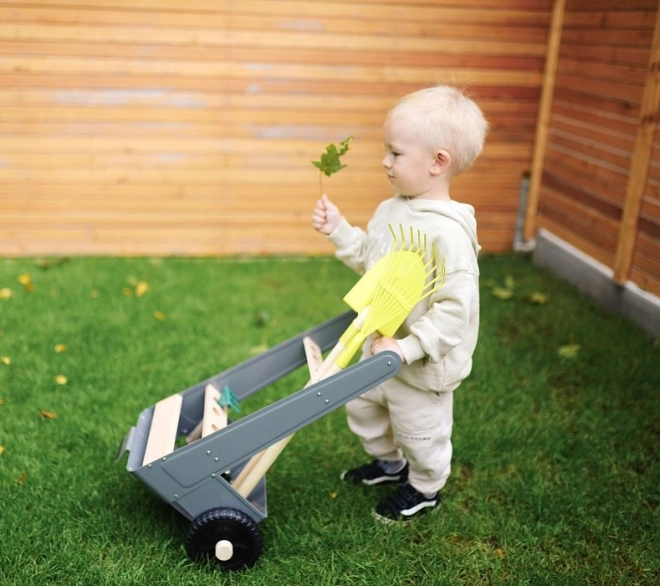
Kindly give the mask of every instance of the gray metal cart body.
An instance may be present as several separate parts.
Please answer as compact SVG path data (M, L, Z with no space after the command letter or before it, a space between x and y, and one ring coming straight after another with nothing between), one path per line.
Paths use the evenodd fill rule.
M244 498L232 486L226 471L235 477L254 455L397 374L401 367L401 359L394 352L383 352L358 363L328 378L312 384L217 431L173 451L150 463L143 462L155 406L145 409L123 440L118 457L129 451L127 469L192 523L186 543L189 555L196 558L205 547L203 534L212 533L214 539L248 530L246 550L235 559L218 562L223 569L237 569L254 563L260 554L261 540L254 527L267 516L266 486L265 478L260 481L248 497ZM323 352L333 347L356 315L349 311L317 326L263 353L181 392L182 404L176 431L177 436L186 435L201 421L204 408L204 390L209 383L218 388L229 387L241 401L308 363L302 340L309 337ZM228 521L225 511L231 512Z

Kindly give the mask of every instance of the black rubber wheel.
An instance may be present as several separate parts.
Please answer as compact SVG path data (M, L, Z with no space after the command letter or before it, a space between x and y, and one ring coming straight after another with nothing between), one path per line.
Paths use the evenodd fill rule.
M193 561L201 561L210 560L223 570L239 570L254 565L262 552L262 539L261 532L256 522L248 515L238 510L231 508L216 508L205 512L199 516L192 522L185 540L185 548L188 555ZM216 543L224 540L230 542L233 548L233 553L230 559L224 561L217 558L215 554Z

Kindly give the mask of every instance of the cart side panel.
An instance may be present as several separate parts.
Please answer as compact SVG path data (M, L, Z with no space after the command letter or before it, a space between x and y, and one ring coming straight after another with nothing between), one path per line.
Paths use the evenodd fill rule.
M234 491L224 479L219 477L205 482L183 496L171 502L173 507L188 519L192 520L201 514L214 508L225 507L236 509L245 513L258 522L267 517L266 489L264 478L251 494L249 501L243 498Z
M204 390L209 383L219 390L228 387L234 392L239 400L243 400L297 369L307 362L302 339L310 336L323 351L335 345L341 335L355 318L355 312L347 311L260 354L189 388L181 393L184 398L180 422L180 433L185 435L190 432L202 418Z
M355 317L355 312L347 311L292 338L259 355L199 383L179 393L183 398L177 432L177 436L188 435L203 418L205 387L210 384L221 391L226 386L230 388L240 400L251 395L306 363L303 341L304 337L310 337L324 351L333 346ZM130 473L142 466L154 412L155 406L153 405L140 413L137 423L124 438L117 456L118 461L125 451L129 451L127 468Z
M183 487L191 487L204 478L235 467L239 463L298 430L370 389L395 375L401 367L401 359L392 352L383 352L356 364L328 378L307 387L236 422L224 429L178 450L169 456L166 462L159 463L171 480Z

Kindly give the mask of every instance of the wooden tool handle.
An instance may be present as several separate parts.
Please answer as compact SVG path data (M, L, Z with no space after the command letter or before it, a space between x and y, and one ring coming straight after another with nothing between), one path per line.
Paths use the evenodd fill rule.
M339 372L342 368L338 363L338 359L344 357L342 361L348 363L361 344L363 339L360 330L366 318L368 308L365 308L353 321L323 362L313 378L305 385L306 387ZM243 497L247 498L281 453L292 438L294 433L252 457L232 484L235 490Z
M270 446L265 450L253 457L249 464L251 466L249 471L238 485L238 480L234 483L234 487L240 495L246 498L250 495L256 486L292 438L293 434ZM256 461L252 465L252 460Z

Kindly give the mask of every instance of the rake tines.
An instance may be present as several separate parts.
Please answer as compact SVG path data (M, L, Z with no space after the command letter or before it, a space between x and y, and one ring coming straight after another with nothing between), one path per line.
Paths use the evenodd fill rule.
M415 231L411 226L408 240L402 224L399 225L400 238L396 233L392 225L390 223L389 228L394 240L393 250L408 251L416 254L424 260L425 287L418 300L419 301L429 296L444 284L445 270L445 264L438 261L438 249L433 241L429 248L427 235L419 230Z

